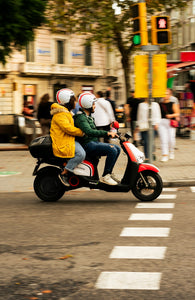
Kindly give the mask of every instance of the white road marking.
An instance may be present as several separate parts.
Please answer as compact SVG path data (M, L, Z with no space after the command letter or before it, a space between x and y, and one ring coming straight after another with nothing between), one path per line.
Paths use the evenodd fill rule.
M177 192L178 190L178 188L163 188L163 192Z
M175 207L175 203L138 203L135 208L173 208Z
M173 214L167 213L168 214L164 213L134 213L136 214L131 214L131 215L128 220L160 220L167 221L172 220Z
M144 246L115 246L112 251L109 257L111 258L124 259L164 259L166 250L166 247L162 247Z
M170 232L170 228L162 227L124 227L122 231L120 235L120 236L127 237L136 237L134 236L141 237L168 237Z
M176 199L176 195L170 194L162 194L156 199Z
M195 186L191 186L193 187L190 187L192 192L195 192Z
M128 289L147 290L158 290L160 287L161 273L147 272L102 272L99 277L96 283L96 288L101 289Z

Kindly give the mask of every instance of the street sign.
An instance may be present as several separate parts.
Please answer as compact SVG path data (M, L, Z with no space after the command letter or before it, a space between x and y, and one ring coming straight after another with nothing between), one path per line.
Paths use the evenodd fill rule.
M153 55L152 64L153 71L152 90L152 97L156 98L160 97L164 97L165 95L166 90L167 86L167 74L166 70L167 64L167 58L166 54L155 54L157 55Z
M134 65L135 83L135 98L147 98L148 96L148 55L137 55L136 57L135 55Z
M155 54L157 55L153 55L152 62L152 96L153 98L164 97L167 85L166 60L167 62L166 55L167 54ZM135 82L135 98L148 98L149 96L149 85L148 81L149 63L149 59L148 55L139 55L135 56L134 66Z

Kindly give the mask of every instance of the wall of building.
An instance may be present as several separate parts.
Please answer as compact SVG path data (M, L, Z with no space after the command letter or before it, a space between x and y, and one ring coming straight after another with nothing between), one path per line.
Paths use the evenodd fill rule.
M94 42L92 46L92 63L89 67L85 65L84 41L84 37L80 35L68 36L63 33L52 33L46 28L41 28L36 30L35 39L33 43L34 57L31 62L26 60L26 49L20 52L14 51L12 57L8 59L6 66L0 65L0 114L21 114L25 97L33 100L33 104L36 109L41 97L45 93L49 93L53 101L55 85L71 87L77 95L87 86L91 87L94 92L100 90L106 91L108 86L114 86L114 81L119 88L121 96L123 94L122 89L123 84L121 82L122 78L121 74L120 60L117 55L116 50L107 51L107 47ZM57 63L57 51L56 40L63 40L65 45L64 56L65 61L62 65ZM119 104L126 101L122 97L118 97ZM114 99L114 87L111 95ZM117 66L116 61L120 64Z

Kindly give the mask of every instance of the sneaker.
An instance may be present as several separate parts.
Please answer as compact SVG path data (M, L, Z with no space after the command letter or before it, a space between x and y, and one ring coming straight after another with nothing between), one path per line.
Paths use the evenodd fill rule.
M111 178L118 183L122 182L121 181L113 172L111 175Z
M171 152L169 156L169 159L174 159L175 158L174 153L175 152Z
M63 184L68 187L69 186L70 186L69 182L68 181L68 176L66 173L65 175L59 174L58 176L60 180L62 183Z
M168 156L163 156L160 161L163 162L167 162L168 160Z
M116 181L112 179L111 174L109 174L105 175L105 176L100 178L100 182L102 182L109 185L117 185L117 182Z

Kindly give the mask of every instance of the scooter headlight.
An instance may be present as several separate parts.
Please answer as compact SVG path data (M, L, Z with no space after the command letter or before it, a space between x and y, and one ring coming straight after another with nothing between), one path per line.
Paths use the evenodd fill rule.
M138 163L140 163L144 162L145 158L145 157L144 153L137 148L131 143L128 144L128 145L130 149L134 155Z
M142 155L136 156L137 162L139 163L143 163L145 159L145 155L142 153Z

